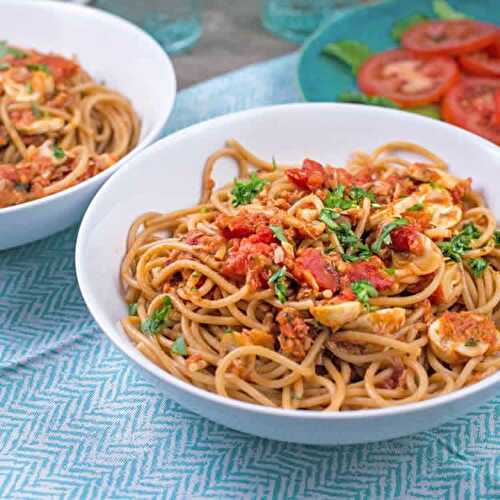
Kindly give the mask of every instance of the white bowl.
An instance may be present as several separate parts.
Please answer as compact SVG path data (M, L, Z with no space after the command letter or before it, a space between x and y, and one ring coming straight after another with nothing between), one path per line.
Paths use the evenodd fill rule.
M36 0L1 0L0 5L0 27L1 39L22 47L50 51L69 57L76 55L83 68L95 78L128 97L141 120L141 133L139 142L135 149L107 170L92 178L71 188L45 198L19 205L0 209L0 250L31 242L59 231L78 221L94 195L101 185L134 154L157 139L169 116L173 106L176 89L175 75L169 58L157 43L147 34L127 21L99 10L68 3Z
M408 140L424 145L447 160L455 174L473 177L475 187L483 189L496 216L500 218L500 186L496 181L500 166L500 150L484 140L461 129L430 119L403 112L359 105L335 104L295 104L257 109L225 116L187 128L160 141L135 157L103 187L93 200L83 220L77 240L76 267L80 288L89 310L108 337L158 388L184 406L212 420L238 430L264 437L287 441L325 445L364 442L392 438L427 429L462 414L493 396L500 387L500 372L468 388L435 399L393 408L329 413L273 409L245 403L211 394L179 380L157 367L136 349L117 323L126 313L119 285L119 265L124 254L127 231L134 218L145 211L167 211L192 206L198 200L202 167L207 156L222 146L227 138L234 137L261 157L269 159L274 156L281 162L299 161L306 156L341 166L354 150L370 151L384 142L394 140Z

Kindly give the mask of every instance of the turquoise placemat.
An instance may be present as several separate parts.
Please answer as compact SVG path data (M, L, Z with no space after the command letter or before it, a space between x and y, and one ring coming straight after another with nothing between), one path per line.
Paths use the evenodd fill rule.
M489 499L500 498L500 435L498 430L500 398L443 427L402 439L366 445L323 448L274 442L234 432L188 412L156 391L125 360L98 329L86 309L77 287L73 262L76 226L51 238L13 250L0 252L0 498L130 499L134 498L213 499L279 498ZM243 69L180 92L167 132L224 113L256 106L300 100L294 84L295 55Z

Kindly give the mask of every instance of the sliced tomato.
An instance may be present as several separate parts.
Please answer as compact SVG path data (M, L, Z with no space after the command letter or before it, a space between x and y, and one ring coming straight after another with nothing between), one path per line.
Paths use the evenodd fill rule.
M492 24L472 20L464 19L462 20L454 20L440 21L436 20L419 23L405 32L402 37L401 41L401 45L405 48L417 54L426 56L435 55L459 55L474 52L482 49L494 43L498 34L498 27Z
M500 146L500 79L467 77L463 79L448 92L444 98L442 106L442 115L446 121L475 133Z
M459 61L463 69L468 73L478 76L485 76L500 77L500 56L493 56L490 50L485 50L460 56Z
M374 55L367 60L361 67L358 73L358 85L362 91L369 95L383 96L391 99L403 107L410 107L428 104L438 101L459 78L459 71L458 66L454 60L447 56L439 56L428 58L423 58L401 49L394 49Z

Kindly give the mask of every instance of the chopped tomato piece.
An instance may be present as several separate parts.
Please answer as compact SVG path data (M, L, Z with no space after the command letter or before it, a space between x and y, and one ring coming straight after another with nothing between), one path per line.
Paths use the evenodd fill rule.
M303 360L312 344L312 340L309 334L309 328L302 318L297 310L289 307L286 307L281 310L276 317L280 330L280 334L278 338L282 351L286 354L299 361Z
M78 64L70 60L60 56L50 54L48 55L42 55L36 56L36 64L43 64L47 65L51 73L56 81L64 80L74 75L77 71L79 67Z
M391 243L390 247L397 252L408 252L417 255L422 255L424 250L421 238L420 238L418 230L414 226L408 225L399 227L393 230L390 235L391 237Z
M464 198L471 191L472 179L468 178L459 181L455 187L450 190L454 202L458 204L462 202ZM499 103L499 109L500 107L500 101Z
M267 219L265 215L257 213L251 213L243 210L237 215L228 215L222 214L217 217L215 223L221 229L222 233L226 239L241 238L247 237L256 233L258 227L267 225Z
M292 168L287 170L286 174L291 182L303 189L313 191L320 188L324 185L326 178L326 172L323 166L317 162L306 158L303 162L302 168Z
M377 257L372 257L367 261L356 262L350 265L347 272L347 277L350 283L355 281L364 280L368 281L378 290L385 290L389 288L393 285L394 281L384 270L384 263Z
M324 290L328 289L336 292L339 287L339 276L332 264L330 264L319 250L311 248L307 248L299 255L291 272L301 282L308 282L307 274L311 274L315 282L320 289Z
M247 238L232 240L232 245L229 251L228 256L223 266L222 272L230 278L241 279L248 277L251 287L255 289L265 284L270 275L270 269L272 262L272 257L274 250L277 246L275 243L270 244L259 241L259 234L254 234Z

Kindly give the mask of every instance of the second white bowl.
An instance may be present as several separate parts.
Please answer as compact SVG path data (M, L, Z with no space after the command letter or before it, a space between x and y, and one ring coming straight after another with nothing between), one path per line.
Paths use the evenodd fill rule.
M99 187L134 154L158 138L172 110L176 91L175 75L170 59L158 44L147 34L127 21L99 10L68 3L36 0L3 0L0 4L0 30L2 38L15 45L27 48L34 48L44 52L53 52L69 57L75 55L81 64L95 79L120 92L130 100L141 121L141 133L139 142L135 149L106 171L80 184L51 196L16 206L0 209L0 250L13 247L40 239L61 230L78 221Z

